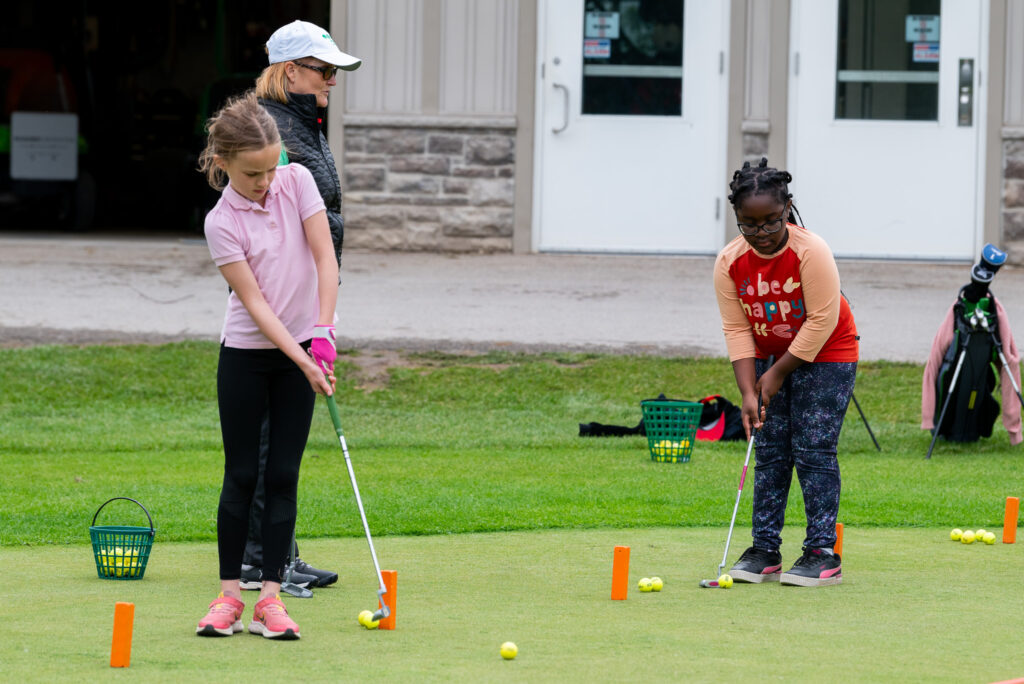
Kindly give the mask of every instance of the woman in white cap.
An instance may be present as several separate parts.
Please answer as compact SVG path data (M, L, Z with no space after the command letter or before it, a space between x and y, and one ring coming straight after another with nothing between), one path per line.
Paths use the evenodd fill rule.
M337 70L352 71L361 65L361 60L339 50L327 31L309 22L297 20L276 30L266 44L270 64L256 80L255 93L260 103L276 121L282 142L281 164L296 163L306 167L312 174L325 205L328 222L340 271L343 236L342 195L336 165L323 131L330 91L337 83ZM265 433L260 440L260 476L251 508L250 534L243 561L241 585L243 589L257 590L261 588L263 551L260 534L264 505L263 472L266 461L267 437ZM338 581L337 573L313 567L296 557L292 570L291 583L303 587L322 587ZM332 325L327 332L330 343L334 344L335 331Z
M257 79L255 90L261 103L275 119L281 132L286 157L282 157L282 162L300 163L311 171L328 208L329 222L340 264L343 230L341 211L341 188L334 160L322 131L331 88L337 84L336 75L337 70L353 71L361 65L361 60L340 51L325 30L311 23L297 20L275 31L266 45L270 64Z

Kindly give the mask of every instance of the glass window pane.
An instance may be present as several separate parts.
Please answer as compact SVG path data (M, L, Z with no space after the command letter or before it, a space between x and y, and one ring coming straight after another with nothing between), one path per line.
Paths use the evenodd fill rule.
M938 92L940 48L941 0L839 0L837 72L835 115L837 119L861 119L935 121L938 117Z
M680 116L682 111L683 0L586 0L584 15L582 114L651 115Z

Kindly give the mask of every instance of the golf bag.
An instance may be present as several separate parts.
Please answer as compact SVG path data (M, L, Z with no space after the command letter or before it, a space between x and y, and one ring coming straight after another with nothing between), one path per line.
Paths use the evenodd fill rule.
M995 342L998 338L994 307L989 297L982 297L976 302L967 302L962 293L954 306L954 331L953 342L947 349L937 375L934 419L937 433L950 442L972 442L992 435L994 423L1000 412L1000 405L993 395L996 385L996 372L993 365L999 362L995 354ZM955 386L950 386L958 365L959 369ZM941 417L942 407L948 402L945 418ZM980 316L986 316L985 327L980 324Z
M922 428L933 432L926 458L930 458L939 435L950 441L970 442L992 435L995 419L1000 413L1000 404L993 395L998 379L1003 401L1002 417L1012 445L1023 442L1020 410L1024 403L1020 390L1020 360L1005 310L989 289L989 284L1007 255L990 244L984 247L981 258L971 271L971 282L962 287L935 336L922 381Z

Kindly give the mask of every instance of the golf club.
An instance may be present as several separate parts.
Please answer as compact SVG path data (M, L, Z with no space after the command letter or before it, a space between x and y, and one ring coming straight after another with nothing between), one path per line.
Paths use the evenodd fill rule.
M313 592L309 589L290 582L296 562L297 556L297 547L294 529L293 527L293 532L289 557L289 562L286 567L284 580L281 584L281 590L290 595L300 598L312 598Z
M737 493L722 560L718 566L716 578L709 580L705 579L700 581L700 588L716 588L720 586L717 578L721 576L726 563L739 504L742 493L750 457L753 447L756 430L751 426L751 433ZM759 419L762 407L762 398L759 394L758 401L757 414ZM768 360L768 369L774 364L774 356L770 356Z
M374 612L372 620L376 621L390 616L390 611L383 597L387 590L381 572L365 513L353 468L348 451L334 395L327 395L326 400L333 425L338 436L351 482L375 569L379 585L378 593L380 609Z

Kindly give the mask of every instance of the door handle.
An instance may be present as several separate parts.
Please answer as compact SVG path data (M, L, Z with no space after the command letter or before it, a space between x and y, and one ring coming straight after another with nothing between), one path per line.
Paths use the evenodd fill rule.
M553 83L553 88L562 90L564 95L563 103L564 105L563 112L564 112L562 125L552 129L552 132L556 134L560 133L568 127L569 123L569 91L566 85L557 83Z
M958 126L972 126L973 120L972 112L973 108L974 72L974 59L959 59L958 81L959 85L958 90Z

